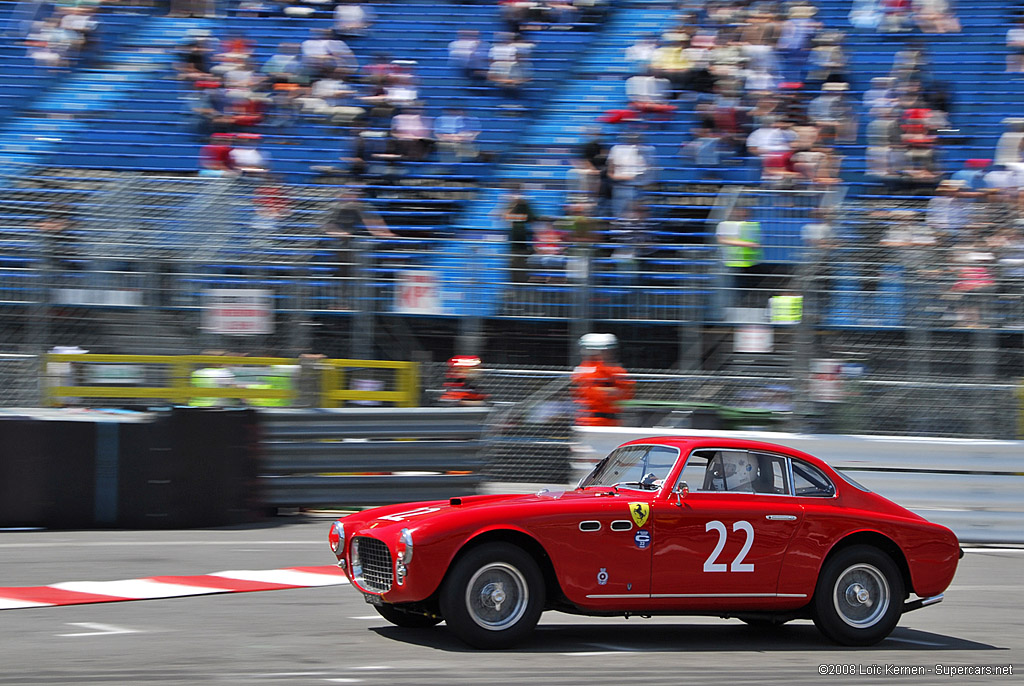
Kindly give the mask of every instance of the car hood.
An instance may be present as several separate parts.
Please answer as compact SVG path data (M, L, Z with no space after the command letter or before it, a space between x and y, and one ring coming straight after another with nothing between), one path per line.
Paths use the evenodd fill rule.
M585 490L550 491L546 490L531 494L476 495L456 497L445 500L405 503L374 508L350 515L342 519L349 534L363 533L379 537L398 532L404 528L417 529L438 527L463 521L480 521L488 519L491 514L496 518L502 518L513 510L530 509L537 507L560 507L556 503L575 503L592 500L607 494L607 489L589 489Z

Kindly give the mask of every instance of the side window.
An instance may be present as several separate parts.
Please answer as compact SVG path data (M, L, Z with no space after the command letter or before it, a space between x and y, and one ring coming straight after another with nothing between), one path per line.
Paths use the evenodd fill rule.
M690 455L679 477L679 481L685 482L691 491L697 491L704 490L705 475L707 471L709 460L709 455L702 453L696 452Z
M793 459L792 464L794 483L794 494L798 496L815 497L832 497L835 493L835 488L832 482L818 469L809 464Z
M691 455L684 468L680 478L688 484L691 490L722 492L773 494L788 494L786 458L774 455L737 450L699 451Z

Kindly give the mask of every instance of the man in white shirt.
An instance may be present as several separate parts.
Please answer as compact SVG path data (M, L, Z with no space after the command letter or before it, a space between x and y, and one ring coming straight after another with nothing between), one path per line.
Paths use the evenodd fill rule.
M632 133L625 143L621 143L612 147L607 160L608 177L612 184L612 212L615 218L624 218L635 204L642 184L649 171L648 161L638 136Z

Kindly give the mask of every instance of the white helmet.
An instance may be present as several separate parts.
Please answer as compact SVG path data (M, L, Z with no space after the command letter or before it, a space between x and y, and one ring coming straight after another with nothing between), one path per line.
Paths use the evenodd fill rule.
M606 333L589 333L582 336L579 341L580 348L586 352L613 350L617 345L617 339L614 334Z
M746 491L753 490L753 483L758 477L758 466L756 461L745 452L725 452L723 456L723 467L727 491Z

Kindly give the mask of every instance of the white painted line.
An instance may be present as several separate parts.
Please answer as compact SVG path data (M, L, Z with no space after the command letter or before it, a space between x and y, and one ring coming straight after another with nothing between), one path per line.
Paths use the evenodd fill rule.
M619 651L593 651L589 652L565 652L560 654L566 656L596 656L617 655L622 653Z
M358 620L373 620L382 619L381 615L378 614L374 615L355 616L349 617L349 619Z
M321 574L284 569L278 570L231 570L214 573L210 575L229 579L268 583L290 585L305 587L337 585L347 583L345 576L330 574Z
M386 665L368 665L366 666L359 666L354 668L355 670L360 671L375 671L388 670L394 668Z
M221 541L106 541L78 542L66 541L44 542L0 543L0 548L46 548L105 547L198 546L227 546L248 545L269 546L292 545L301 545L323 547L323 541L303 540L283 540L249 541L232 539Z
M255 675L258 678L273 678L288 677L311 676L322 676L330 673L328 672L318 671L316 672L292 672L270 673Z
M328 678L323 681L334 683L360 683L363 679L345 678Z
M4 598L0 598L0 610L11 609L18 609L34 607L47 607L52 605L48 603L27 601Z
M1024 553L1024 548L1015 547L1011 548L1003 547L973 547L969 548L963 548L965 553L1013 553L1020 554Z
M150 599L209 594L223 593L225 589L220 589L159 582L145 579L92 582L90 581L64 582L50 585L53 588L68 591L109 596L128 599Z
M68 626L75 626L94 630L89 632L76 633L56 634L60 637L75 637L90 636L111 635L139 633L139 630L129 629L113 625L94 623L69 623Z
M944 647L946 644L931 642L914 640L889 636L886 640L917 645L932 647Z

